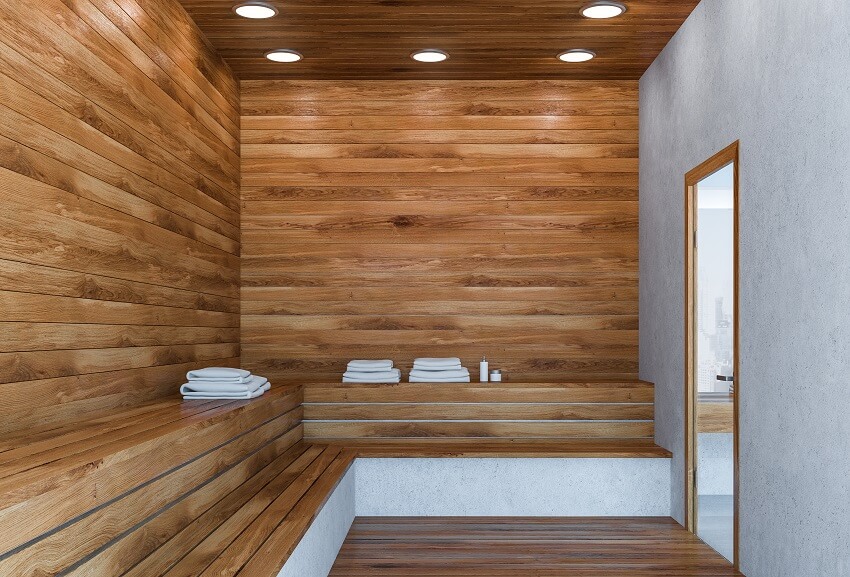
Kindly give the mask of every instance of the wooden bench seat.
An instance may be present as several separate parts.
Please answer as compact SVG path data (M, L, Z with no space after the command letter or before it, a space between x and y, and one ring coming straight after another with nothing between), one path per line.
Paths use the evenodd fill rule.
M125 542L130 535L145 536L132 547L138 551L172 531L179 531L194 515L218 502L225 487L237 488L302 441L302 390L297 387L274 389L262 397L251 401L202 401L184 402L178 397L164 399L112 415L25 434L9 435L0 440L0 575L120 575L126 562L108 552L120 541ZM171 523L149 534L144 527L167 512ZM83 569L95 558L110 570Z
M354 452L357 457L413 458L421 457L515 458L519 457L540 458L671 458L671 453L648 439L484 439L455 439L410 438L402 439L327 439L326 442L345 447Z
M108 415L0 438L0 575L48 575L149 577L276 576L356 457L670 457L647 436L612 438L442 437L438 435L304 438L303 413L340 418L380 416L382 407L419 416L434 408L436 416L451 422L467 404L482 410L479 416L487 421L512 408L524 409L527 419L542 411L555 420L607 420L616 416L643 420L652 401L652 384L632 383L510 384L472 384L451 388L441 385L328 386L277 388L255 401L183 401L179 398L167 398ZM415 387L434 395L435 406L417 403ZM470 423L479 415L473 411L465 415Z
M164 511L78 566L70 575L121 575L127 577L208 577L224 575L248 577L275 577L291 554L353 461L354 453L339 448L298 443L246 479L221 479L191 495L178 511Z

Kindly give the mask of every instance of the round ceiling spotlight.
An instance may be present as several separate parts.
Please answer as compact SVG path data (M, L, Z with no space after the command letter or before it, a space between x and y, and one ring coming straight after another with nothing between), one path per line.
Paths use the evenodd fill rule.
M242 17L252 19L265 19L273 17L278 14L278 10L273 6L264 2L246 2L237 5L232 9L236 14Z
M425 49L414 52L411 56L413 59L419 62L430 63L435 63L445 61L450 56L446 52L436 49Z
M580 12L584 17L594 19L607 19L617 17L625 13L627 9L625 5L619 2L607 0L600 0L591 3L581 8Z
M303 56L295 50L287 49L277 49L265 53L266 58L272 61L282 63L293 63L302 60Z
M572 49L561 53L556 57L563 62L576 63L585 62L592 59L597 55L593 52L585 49Z

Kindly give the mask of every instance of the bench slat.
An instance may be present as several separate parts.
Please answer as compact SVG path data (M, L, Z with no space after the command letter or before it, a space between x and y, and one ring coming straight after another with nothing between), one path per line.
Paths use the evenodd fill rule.
M0 562L0 575L24 575L26 570L47 575L58 574L107 545L118 535L133 529L136 524L145 522L150 516L159 514L161 510L181 499L200 485L243 461L249 455L290 431L300 423L297 406L286 413L235 438L217 450L212 451L149 483L61 528ZM290 438L290 444L299 440Z
M301 420L301 390L283 388L271 391L261 402L245 401L218 408L149 430L135 437L114 441L38 468L0 479L0 542L4 553L123 494L128 490L227 442L237 435L296 407L296 416Z
M300 441L300 429L295 428L227 472L196 491L171 508L163 512L69 573L67 577L87 577L93 575L123 575L127 577L148 577L164 573L177 563L202 540L230 517L250 498L278 474L279 468L287 466L304 453L309 447Z

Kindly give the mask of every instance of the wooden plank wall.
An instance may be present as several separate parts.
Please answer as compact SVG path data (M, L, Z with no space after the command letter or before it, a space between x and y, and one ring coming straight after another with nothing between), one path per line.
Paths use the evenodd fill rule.
M572 379L637 377L638 83L630 81L242 81L242 362L278 381L338 381L347 360L356 357L391 357L405 370L416 356L459 356L474 372L483 353L513 381L556 382Z
M175 0L1 0L0 5L0 231L0 343L0 432L39 426L175 393L185 370L204 365L238 363L239 181L239 88L228 67L216 55Z

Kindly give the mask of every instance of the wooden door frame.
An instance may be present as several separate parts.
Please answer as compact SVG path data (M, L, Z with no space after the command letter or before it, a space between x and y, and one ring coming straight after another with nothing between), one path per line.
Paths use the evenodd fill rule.
M734 470L733 489L733 562L735 569L739 567L738 545L739 541L739 396L740 391L739 350L739 257L738 253L739 235L739 141L736 141L687 173L685 177L685 382L685 448L685 527L692 532L696 532L696 481L695 468L697 433L696 429L697 401L695 374L695 367L697 345L694 332L697 307L694 291L696 284L694 276L697 255L696 250L697 209L694 192L697 183L718 170L732 163L734 167L733 174L733 252L734 256L733 287L733 368L735 391L733 398L733 466Z

